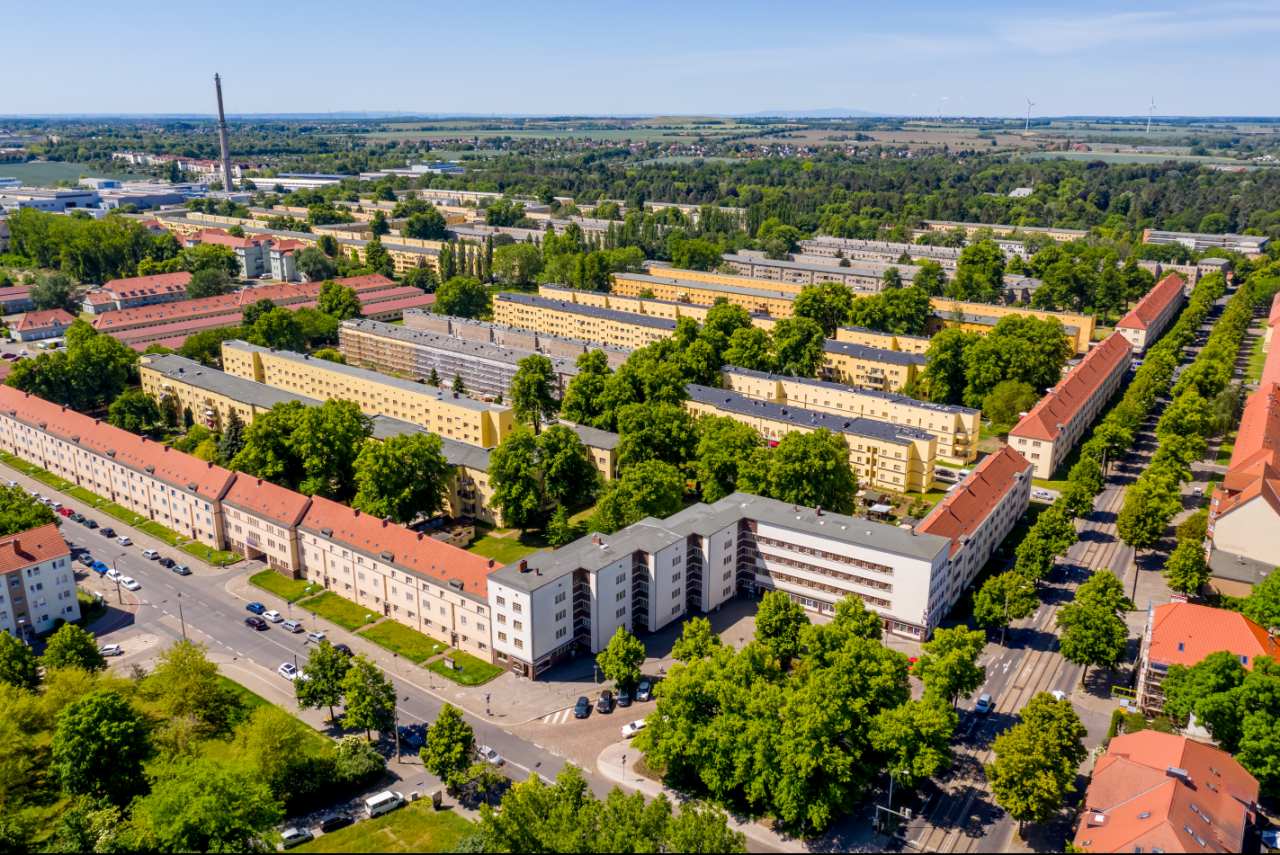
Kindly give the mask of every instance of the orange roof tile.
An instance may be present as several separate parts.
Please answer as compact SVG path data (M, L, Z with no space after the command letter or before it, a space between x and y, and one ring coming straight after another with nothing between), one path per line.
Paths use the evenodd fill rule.
M1116 326L1118 328L1147 329L1171 303L1179 299L1185 286L1184 280L1176 273L1171 273L1154 286Z
M179 287L185 290L192 277L191 273L187 271L114 280L107 283L105 287L108 291L119 293L124 290Z
M1055 440L1061 430L1088 402L1097 389L1103 385L1119 363L1129 361L1131 347L1119 333L1113 333L1082 359L1080 363L1009 432L1009 436L1046 440Z
M440 585L449 585L451 580L460 580L464 592L486 599L488 575L504 566L482 557L392 523L321 497L314 497L300 526L328 538L346 543L374 559L393 562L399 569L411 571Z
M25 568L41 561L71 555L71 550L59 532L58 524L50 523L37 528L0 538L0 574Z
M1267 631L1241 614L1194 603L1168 603L1154 608L1149 656L1155 661L1192 666L1212 653L1223 651L1248 658L1242 664L1251 670L1255 658L1261 655L1280 657L1280 647Z
M26 313L11 327L16 331L21 332L58 326L68 327L74 322L75 318L63 309L53 309Z
M972 535L1005 496L1017 483L1016 474L1031 469L1031 463L1015 450L1007 446L984 458L962 485L950 493L919 526L919 532L946 537L952 539L951 554L956 554L962 546L959 539L964 534Z
M259 478L239 473L223 501L257 515L274 519L287 526L296 526L310 506L311 498Z
M1275 326L1280 320L1280 292L1273 299L1267 326Z

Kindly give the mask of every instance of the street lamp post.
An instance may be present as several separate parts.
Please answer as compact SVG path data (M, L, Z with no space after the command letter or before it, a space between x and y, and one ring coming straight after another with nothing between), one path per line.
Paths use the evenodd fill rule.
M116 565L116 559L113 558L112 563L112 570L116 573L114 581L117 587L118 603L122 605L122 595L120 579Z
M181 601L181 594L179 591L178 596L178 604L180 615L180 620L184 641L187 639L185 628L185 623Z
M1009 614L1008 614L1011 589L1006 588L1006 599L1004 617L1004 623L1002 627L1002 631L1000 645L1003 649L1005 642L1005 634L1007 630L1009 619ZM1018 590L1023 590L1028 587L1024 585L1018 586Z

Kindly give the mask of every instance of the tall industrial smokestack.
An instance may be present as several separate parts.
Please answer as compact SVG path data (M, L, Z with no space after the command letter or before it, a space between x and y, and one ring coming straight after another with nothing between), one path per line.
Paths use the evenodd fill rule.
M215 74L215 83L217 95L218 111L218 126L221 148L221 157L224 181L224 189L229 192L234 188L230 163L227 130L223 105L222 93L219 75Z

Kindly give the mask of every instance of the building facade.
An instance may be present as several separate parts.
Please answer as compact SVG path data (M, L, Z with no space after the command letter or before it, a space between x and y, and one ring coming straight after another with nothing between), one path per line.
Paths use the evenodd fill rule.
M826 339L824 345L824 359L820 370L822 380L864 389L896 393L914 381L924 371L927 361L923 353L888 350L836 340Z
M62 308L41 311L29 311L9 326L11 337L20 342L36 341L54 338L61 338L76 319Z
M498 324L566 338L570 338L622 348L637 349L674 335L677 323L672 320L531 295L505 293L496 295L494 301L494 321Z
M1169 325L1173 323L1183 305L1185 283L1178 274L1169 274L1140 299L1131 311L1117 323L1115 330L1128 341L1135 356L1141 356L1149 345L1154 343Z
M50 524L0 538L0 604L0 631L28 641L31 637L53 631L56 621L74 622L81 618L70 548L60 533L57 524Z

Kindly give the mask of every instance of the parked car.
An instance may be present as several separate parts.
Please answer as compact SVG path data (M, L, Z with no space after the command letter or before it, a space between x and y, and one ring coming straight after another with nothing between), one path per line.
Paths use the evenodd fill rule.
M78 523L83 523L86 518L82 514L74 513L69 515L69 520Z
M325 633L320 631L315 631L307 634L307 640L312 643L317 644L325 640L326 638Z
M47 503L51 509L60 514L63 509L63 505L59 502L51 500Z
M11 480L6 481L6 486L11 488L19 486L18 482ZM13 356L10 354L4 354L3 358L10 358Z
M589 716L591 707L589 699L584 696L578 698L574 710L575 718L581 719Z
M309 830L304 828L292 827L282 832L282 848L287 849L313 840L313 835Z
M489 747L481 745L478 750L481 759L493 765L498 766L504 765L505 761L496 751Z
M130 538L126 535L122 535L115 538L117 544L123 546L128 546L132 545Z
M1055 690L1051 693L1056 701L1063 701L1067 696L1065 692L1061 690Z
M395 809L404 804L404 797L400 792L385 791L365 800L365 807L367 815L372 818Z
M159 554L158 551L149 549L142 552L142 557L143 557L149 560L155 560L159 558Z
M354 655L350 647L341 643L339 644L333 645L333 649L348 657L352 657Z
M113 538L116 536L114 531L111 527L107 527L99 530L101 535L109 538Z
M649 702L652 698L652 688L650 683L646 681L640 683L636 693L636 700L639 702Z
M597 712L604 713L608 713L612 711L613 703L613 696L610 690L606 689L601 691L596 706Z
M111 657L123 655L124 653L123 649L117 644L111 644L100 648L100 653L105 657Z
M170 567L177 574L184 576L191 575L192 572L188 566L175 564Z
M291 663L283 663L278 669L278 674L286 679L293 681L298 678L298 668Z
M83 520L82 524L89 529L94 529L98 528L98 524L93 519L87 519Z
M397 726L397 734L400 741L411 748L418 749L423 745L423 739L416 729L410 726Z
M101 576L107 573L109 569L105 563L94 561L90 568Z
M975 711L983 715L989 713L992 707L992 696L988 693L983 693L979 698L975 704Z
M138 582L131 577L125 576L120 579L120 583L126 588L132 591L140 590L141 586Z
M267 622L258 617L247 617L244 622L246 626L260 631L268 628Z
M280 623L284 621L283 616L278 611L272 610L268 610L261 613L262 618L274 623Z
M646 726L646 721L642 719L624 725L621 729L622 737L625 739L633 737Z
M291 633L300 633L305 631L304 627L300 622L293 620L287 620L282 625L282 629Z
M333 831L351 824L352 821L350 817L344 814L334 813L326 815L320 819L319 827L322 832L327 834Z
M83 565L91 567L96 563L92 556L86 552L80 554L77 559Z
M261 615L266 609L261 603L253 602L246 605L246 609L254 614Z
M630 707L632 700L629 690L623 689L618 692L617 697L617 703L619 707Z
M65 507L58 511L59 514L66 517L71 517L75 512L71 509Z
M1195 487L1192 492L1194 496L1201 496L1204 490L1200 487Z
M122 578L122 574L113 568L104 571L106 576L106 577L112 581L116 581Z
M165 567L170 568L174 567L176 563L173 559L165 557L159 559L159 564Z

